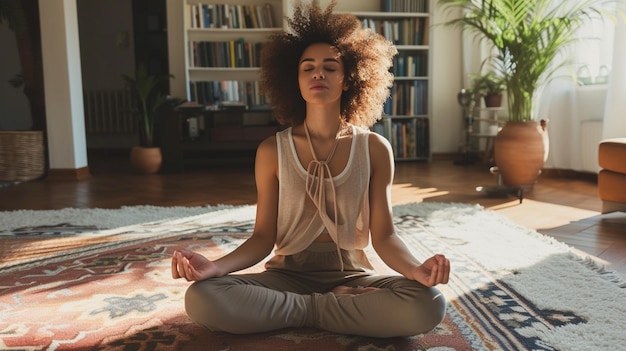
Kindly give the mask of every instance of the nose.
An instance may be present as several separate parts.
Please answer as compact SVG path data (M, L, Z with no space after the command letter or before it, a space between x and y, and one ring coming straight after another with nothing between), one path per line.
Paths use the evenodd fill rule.
M323 79L325 78L322 72L320 71L318 71L314 73L312 77L314 80L318 80Z

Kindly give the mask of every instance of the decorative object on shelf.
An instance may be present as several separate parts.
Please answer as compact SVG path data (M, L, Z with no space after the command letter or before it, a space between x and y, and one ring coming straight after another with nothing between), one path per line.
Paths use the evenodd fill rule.
M502 103L502 99L503 93L506 89L506 84L504 78L491 71L485 74L474 74L470 75L472 83L472 89L475 94L479 94L483 97L486 108L495 107L500 107Z
M494 56L488 58L494 71L503 77L506 83L509 121L517 123L529 122L533 125L527 129L538 132L538 136L520 142L515 148L519 153L503 155L499 150L501 144L510 142L503 139L505 135L514 135L515 133L502 133L509 127L507 122L500 133L503 137L496 137L495 150L495 159L501 173L506 172L501 165L505 162L502 157L511 158L519 163L527 156L528 150L535 150L538 158L543 158L548 145L530 145L531 140L540 143L547 140L546 129L542 128L534 115L538 91L554 74L557 68L563 65L565 61L558 61L558 56L565 47L574 40L577 29L598 15L602 15L614 1L608 0L564 0L556 7L553 0L527 0L507 1L503 0L485 1L463 0L438 0L440 4L454 10L462 10L463 15L445 23L469 30L492 45L496 52ZM538 170L534 178L524 185L533 185L539 175ZM509 179L503 179L506 185L516 185L506 183Z
M134 77L122 75L131 97L132 104L131 108L133 114L136 118L139 126L139 140L140 146L133 147L131 151L131 163L136 170L143 173L157 173L160 166L161 160L161 155L160 148L155 145L155 125L159 110L168 103L168 97L162 93L163 84L169 81L174 76L167 74L156 75L149 73L147 65L141 64L136 68ZM151 164L158 161L158 166L145 167L146 162ZM140 158L144 155L148 155L151 161L145 161ZM150 151L141 151L137 149L143 149L154 149Z
M602 65L599 70L599 73L595 78L594 84L607 84L609 80L610 72L610 68L606 65Z
M583 65L578 69L577 74L577 78L578 84L584 86L593 84L593 79L591 75L591 73L588 66L587 65Z
M609 67L606 65L602 65L599 69L598 74L593 78L588 65L582 65L578 70L576 75L577 81L579 86L585 86L597 84L607 84L609 79L610 71Z

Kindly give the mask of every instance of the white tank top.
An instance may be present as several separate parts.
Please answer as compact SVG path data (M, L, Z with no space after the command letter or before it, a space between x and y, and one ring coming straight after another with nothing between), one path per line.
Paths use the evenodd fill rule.
M298 253L310 246L320 233L327 231L339 249L357 251L351 255L359 266L372 269L362 250L369 244L369 195L370 163L368 137L371 132L367 129L352 126L352 140L349 158L345 169L331 179L327 178L320 184L318 178L308 174L307 170L300 162L297 156L291 127L276 134L278 154L279 184L279 198L275 255L290 255ZM307 176L315 188L315 202L307 192ZM335 220L335 204L338 213Z

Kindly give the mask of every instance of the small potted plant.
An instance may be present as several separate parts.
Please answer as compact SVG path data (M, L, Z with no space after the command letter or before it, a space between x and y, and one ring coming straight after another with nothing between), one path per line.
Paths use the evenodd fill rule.
M506 89L506 84L504 78L493 72L489 72L483 75L479 74L471 75L472 85L472 90L484 98L485 106L486 108L495 107L500 107L502 103L502 99L503 93Z
M155 145L155 126L158 113L161 108L168 103L168 97L162 92L163 84L174 76L168 74L156 75L150 74L146 66L142 64L137 67L134 76L122 75L131 97L131 112L137 119L139 130L139 141L140 145L131 149L131 163L136 170L145 173L157 173L162 163L162 157L160 148Z

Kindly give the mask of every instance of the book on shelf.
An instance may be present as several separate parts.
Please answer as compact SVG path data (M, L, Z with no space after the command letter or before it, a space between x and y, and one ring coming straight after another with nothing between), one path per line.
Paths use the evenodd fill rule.
M428 0L381 0L381 8L386 12L413 12L424 13L428 12Z
M242 38L237 40L223 41L192 41L190 46L190 67L209 67L232 68L250 68L259 67L260 63L260 54L263 43L259 42L255 43L247 42Z
M429 17L410 17L412 18L393 19L362 18L361 21L364 28L370 29L383 36L396 45L428 45L428 29Z
M189 100L193 101L199 104L215 108L234 106L242 106L247 109L261 109L267 107L268 102L265 96L260 93L259 81L249 81L223 80L221 81L194 81L190 82L189 87L190 95Z
M395 118L387 116L373 125L372 130L386 138L390 143L394 156L399 159L411 159L428 158L429 153L428 124L428 119L419 117L413 118Z
M425 52L402 51L393 58L393 65L391 71L396 77L417 77L421 76L424 77L428 75L428 54Z
M396 81L391 89L391 93L390 96L383 106L383 110L386 115L399 116L405 116L426 115L428 111L428 80L414 80L412 81Z
M216 4L188 3L186 6L186 16L189 29L247 29L270 28L276 28L277 25L272 4L268 3L255 5L251 4L246 5L228 4Z

